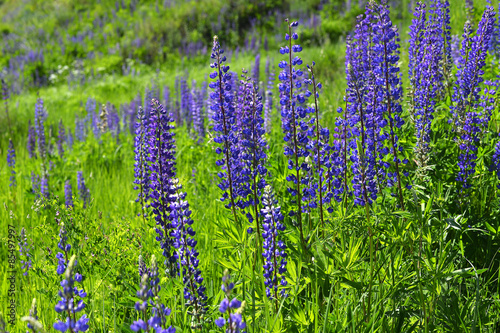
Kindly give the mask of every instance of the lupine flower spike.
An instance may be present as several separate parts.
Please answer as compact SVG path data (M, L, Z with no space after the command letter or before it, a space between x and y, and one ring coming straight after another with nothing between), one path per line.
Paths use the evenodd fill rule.
M73 199L72 188L70 180L66 180L65 183L64 187L65 201L66 208L73 207Z
M141 255L139 258L139 274L141 279L139 291L137 291L137 295L140 300L136 302L134 307L140 314L141 318L133 323L130 327L132 331L137 332L143 331L146 332L169 333L175 333L175 328L171 326L167 328L165 328L167 324L167 318L170 314L171 310L163 305L159 298L160 287L159 282L158 269L155 256L152 254L151 263L151 267L148 269L142 260ZM151 310L148 314L148 306L151 306Z
M145 222L146 215L145 210L149 192L149 169L147 163L147 149L146 145L147 141L145 137L146 132L143 108L139 107L137 114L137 119L135 133L135 157L134 172L135 174L134 189L139 191L136 201L141 203L141 214Z
M191 212L188 201L186 199L186 193L181 191L182 187L179 183L178 179L172 179L170 183L172 195L172 200L170 217L175 230L172 231L173 245L176 251L176 256L181 264L182 272L181 270L184 287L184 297L186 301L186 306L190 309L188 312L193 318L191 327L194 329L200 329L202 324L203 316L206 312L207 308L205 292L205 287L203 284L203 280L199 266L198 252L195 247L198 242L194 239L195 233L192 227L193 221L191 218Z
M379 94L383 101L381 107L381 113L389 119L380 121L379 126L382 127L387 123L389 124L389 131L390 147L395 168L395 173L388 173L389 186L396 179L399 192L399 199L400 207L404 210L404 205L400 171L401 163L406 164L407 160L400 161L398 155L402 150L402 146L398 144L398 136L396 132L401 129L404 122L401 117L402 109L400 102L402 95L401 79L399 75L399 68L398 66L400 49L399 40L399 34L397 28L393 25L389 15L389 7L386 0L383 0L381 4L376 7L375 22L373 26L373 34L374 50L381 50L381 54L373 57L374 65L375 82L383 83Z
M447 42L443 32L441 20L446 20L443 16L445 10L439 7L430 9L432 10L427 13L425 4L418 3L414 13L415 18L410 29L410 47L409 49L410 67L409 73L411 85L412 105L412 110L415 126L415 132L417 140L415 148L416 161L418 168L417 173L422 176L425 174L425 168L429 159L430 147L429 149L431 125L437 98L441 95L440 93L443 89L443 71L440 65L446 61L447 54L442 51L446 48ZM430 18L425 17L429 13Z
M271 186L266 186L262 199L264 207L261 212L264 217L262 235L264 239L263 246L264 250L262 254L265 259L264 270L264 274L266 289L266 294L268 298L278 300L278 290L279 286L285 287L287 282L284 276L287 262L286 246L279 235L285 231L285 226L283 223L283 216L281 212L281 207L277 206L278 203L273 194ZM281 289L280 296L286 296L285 290Z
M298 40L298 34L292 31L293 28L298 26L298 22L290 22L286 19L288 31L284 38L288 41L288 45L280 48L279 52L283 55L288 54L288 61L282 60L279 65L282 70L279 75L280 82L279 86L282 122L282 128L285 135L284 140L287 144L284 152L285 156L289 156L288 168L296 173L287 176L287 180L293 183L295 188L289 186L288 190L291 195L296 197L297 210L290 213L292 216L297 215L300 237L302 246L305 250L305 241L302 224L302 220L303 206L302 208L301 170L307 172L308 168L307 164L299 161L308 156L308 152L305 146L307 143L307 133L302 133L300 124L300 119L306 117L306 110L297 104L305 102L305 97L301 94L295 94L294 89L302 87L299 79L303 74L302 70L294 66L300 66L303 62L298 56L292 57L292 55L302 51L302 47L298 44L292 45L292 40Z
M65 130L64 126L61 119L59 122L59 126L58 130L59 130L57 142L57 146L59 154L60 157L63 158L64 152L63 142L65 141L65 135L66 137Z
M495 150L492 157L492 161L491 170L495 172L499 181L497 187L500 191L500 140L496 143Z
M488 112L480 112L477 107L481 104L480 97L481 90L478 86L483 82L484 67L490 39L492 35L495 21L495 12L492 6L488 6L484 12L481 20L478 26L477 33L472 37L472 27L468 21L464 29L461 53L457 75L457 83L454 90L453 99L454 104L451 109L452 118L457 134L456 142L460 150L458 158L459 173L456 179L462 186L461 192L471 187L469 177L475 173L475 169L477 156L477 144L483 126L487 128L487 125L482 125L485 117Z
M224 171L218 173L220 179L219 188L224 192L221 201L230 200L226 207L232 210L235 223L239 223L236 212L236 189L238 185L235 172L238 167L239 154L237 129L235 125L236 121L233 98L231 80L232 76L229 72L229 66L225 65L226 59L224 55L224 51L220 46L217 36L214 36L211 58L214 62L209 66L216 70L210 74L210 78L215 80L208 85L214 91L209 95L212 101L211 110L213 114L212 118L214 131L220 133L214 138L214 142L222 145L222 150L219 146L216 150L217 154L223 154L222 158L216 161L217 166L221 166Z
M29 119L28 128L27 148L29 155L30 158L35 158L37 157L36 152L36 134L35 129L32 125L30 120Z
M148 188L151 208L157 225L156 229L157 235L156 240L159 242L165 258L165 264L170 275L175 276L178 270L177 258L172 245L173 241L171 236L171 232L174 228L169 217L170 207L172 201L170 185L170 180L175 177L175 145L172 121L173 120L166 112L162 105L156 100L152 100L150 113L148 123L148 131L146 135L148 150L146 157L149 167L149 181Z
M232 291L234 287L234 283L230 282L230 276L227 270L226 270L222 279L222 289L226 296L221 302L219 307L219 311L223 314L227 313L227 318L220 317L214 321L216 325L221 328L226 327L226 333L240 333L242 329L246 328L246 323L242 319L242 313L244 309L245 305L245 301L241 302L236 298L234 298L230 301Z
M36 299L34 298L32 302L32 305L29 311L29 315L28 317L24 317L21 319L27 321L27 328L31 331L27 331L27 333L31 332L35 333L40 331L44 332L40 322L38 320L38 316L36 303Z
M79 290L74 286L75 281L80 283L82 280L82 276L78 273L75 274L75 267L77 263L75 254L69 259L64 278L61 283L62 291L59 291L59 295L62 299L56 304L55 308L56 312L67 318L63 322L59 319L53 326L55 330L63 332L69 331L70 333L87 331L89 318L84 314L79 318L77 320L77 314L85 308L85 304L83 300L87 294L83 289Z
M316 163L316 169L318 180L317 188L319 192L319 211L321 224L324 232L325 227L323 206L325 202L325 192L326 188L325 183L326 176L330 176L330 173L324 170L325 164L331 162L327 161L330 148L328 144L329 134L328 129L320 127L319 118L319 111L318 104L319 92L322 87L321 83L316 83L316 79L314 73L314 67L315 63L306 66L311 74L311 78L305 82L312 86L314 99L314 118L310 121L315 123L313 126L314 131L311 131L313 135L312 143L311 147L313 151L312 153Z
M78 171L77 174L77 185L78 191L80 195L80 198L83 202L83 207L85 208L88 203L90 199L90 192L85 183L85 179L84 179L82 171Z
M14 187L16 186L16 177L15 164L16 154L15 152L13 143L11 139L9 139L9 143L7 155L7 163L10 168L10 172L11 174L9 178L10 182L9 186Z
M23 227L21 230L19 237L19 254L21 259L20 261L22 265L21 269L24 271L22 275L27 276L29 272L32 268L32 257L31 252L32 246L28 245L28 240L25 228Z
M247 216L252 224L255 221L257 232L256 242L259 247L261 242L260 235L259 208L261 192L266 185L265 177L267 173L267 168L265 167L267 143L264 137L265 131L263 126L264 122L262 115L263 108L262 99L258 92L258 88L255 82L249 79L243 73L240 83L242 101L239 97L237 107L241 119L240 140L241 149L240 154L243 166L240 173L241 183L238 189L238 195L247 201L243 203L243 207L249 206L254 208L253 215L247 212ZM250 233L253 228L249 228Z

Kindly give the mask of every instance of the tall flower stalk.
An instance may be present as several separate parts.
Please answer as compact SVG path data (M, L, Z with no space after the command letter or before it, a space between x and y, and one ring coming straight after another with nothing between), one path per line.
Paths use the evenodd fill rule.
M136 302L134 307L139 313L141 318L131 324L130 329L135 332L145 331L146 332L175 333L176 329L171 326L167 327L167 318L172 311L164 305L160 300L159 293L161 289L158 267L155 256L152 255L150 268L147 268L143 261L141 255L139 258L139 273L141 280L139 290L137 291L137 295L140 300ZM150 307L151 311L148 311L148 307Z
M222 289L225 294L225 297L222 301L219 306L219 311L223 314L227 314L227 318L221 317L215 320L215 324L220 328L227 327L225 331L227 333L240 333L246 327L246 323L243 320L242 315L245 305L245 301L241 302L236 297L230 300L232 291L234 288L234 283L230 282L230 276L227 270L226 270L222 279Z
M410 68L409 73L411 85L412 97L412 106L417 142L415 147L416 161L418 168L419 174L424 175L426 166L429 159L430 148L429 148L431 128L436 103L438 98L443 90L443 73L442 66L446 69L448 60L445 52L447 43L446 38L443 37L442 24L440 20L444 20L443 14L443 9L433 3L430 11L426 11L426 6L422 3L418 3L414 13L414 19L410 31Z
M393 26L392 22L389 16L389 7L386 0L383 0L381 4L377 8L375 15L376 19L373 28L373 37L374 51L378 53L373 57L373 62L375 78L375 82L382 85L381 91L383 102L381 106L383 115L388 118L389 130L390 147L395 168L395 173L388 173L388 178L397 178L397 185L399 192L399 199L400 207L405 210L401 180L401 173L400 171L401 161L398 155L403 149L398 142L398 137L396 132L400 130L404 122L401 117L402 109L400 102L402 95L402 91L401 80L398 74L399 70L398 64L399 60L399 36L397 27Z
M264 239L263 246L264 250L262 254L265 259L264 267L264 274L266 289L266 294L268 298L276 300L275 304L277 307L278 291L279 286L283 286L279 294L283 297L287 295L284 288L287 284L284 274L286 271L287 257L285 244L279 235L286 229L283 223L284 218L281 212L281 208L276 204L278 203L273 194L270 186L265 187L263 197L263 203L264 207L261 211L263 216L263 228L262 235Z
M287 144L284 152L285 156L289 156L288 168L296 173L288 175L287 180L293 183L295 187L289 187L288 190L291 195L297 198L297 210L290 213L292 216L297 215L301 244L304 250L306 249L303 227L303 214L301 180L301 171L307 171L307 164L300 161L309 155L305 146L307 143L307 134L302 132L299 126L300 118L306 117L306 111L301 106L299 111L298 104L304 102L306 98L301 94L295 94L293 90L301 87L301 82L297 79L303 75L302 69L296 69L295 66L301 65L302 61L298 56L292 57L293 55L302 51L302 47L298 44L292 45L292 40L298 40L298 33L292 33L292 28L297 27L299 22L289 22L287 18L288 33L284 37L288 41L288 45L280 48L280 54L284 55L288 54L288 61L282 60L278 66L282 69L279 75L281 83L279 84L282 121L282 127L285 135L284 140Z
M9 186L14 187L16 186L16 178L15 163L16 155L13 143L11 139L9 139L9 144L7 154L7 163L11 174L9 178L10 182Z
M241 109L241 127L239 137L241 147L240 154L243 166L241 172L241 185L239 191L239 195L247 202L243 205L253 207L253 213L248 213L247 215L251 223L255 221L257 232L256 242L259 249L261 245L260 220L260 198L263 190L266 185L265 177L267 173L265 162L267 158L267 143L264 137L265 131L264 126L262 98L259 93L255 82L248 78L243 74L240 82L240 86L243 90L243 100L238 105L238 109Z
M311 74L310 82L312 82L314 101L315 125L314 129L315 131L316 137L314 141L316 157L315 156L317 171L318 178L319 202L319 207L320 219L323 231L324 232L325 227L323 214L324 194L323 182L325 178L324 166L325 160L325 147L328 152L329 146L322 141L320 135L322 130L319 123L319 110L318 105L319 89L321 89L321 83L316 83L316 79L314 73L314 61L311 66L307 66Z
M236 208L237 195L235 188L238 184L234 170L238 167L237 162L239 158L238 139L235 115L231 81L231 75L229 72L229 66L225 65L226 59L220 46L217 36L214 36L211 58L214 62L209 66L216 70L210 74L210 78L215 80L208 85L214 90L210 95L212 102L211 109L213 113L212 119L214 131L220 133L214 138L214 142L222 145L222 150L219 146L216 150L217 154L223 154L222 158L216 161L216 164L226 170L218 173L220 179L219 188L224 192L221 201L230 200L230 203L225 206L232 211L235 223L238 223Z
M135 184L134 189L139 191L136 201L141 203L141 213L144 223L146 218L146 212L145 212L147 201L149 194L149 169L147 163L147 151L145 135L146 135L145 118L143 108L139 107L137 114L137 121L135 127L134 150L135 154L134 173L135 177L134 184Z
M484 67L489 44L493 31L495 20L495 12L492 6L488 6L484 12L475 35L472 34L472 28L469 22L466 23L464 30L461 53L457 75L457 83L454 90L453 99L454 104L451 109L452 120L457 134L456 141L459 149L458 162L459 171L456 179L462 186L461 192L471 187L470 178L475 172L477 153L478 149L477 145L483 124L484 113L477 109L481 100L479 86L483 81Z
M148 132L146 136L148 151L146 155L149 168L149 193L150 203L156 224L157 239L160 243L168 273L173 276L177 273L178 269L177 260L173 247L173 240L171 236L171 232L174 228L169 217L171 210L170 206L172 202L170 184L170 180L175 177L175 146L172 119L158 101L153 99L151 102L151 107L148 122Z
M69 259L71 246L67 241L67 232L64 223L60 222L60 227L58 247L62 252L57 253L56 258L58 259L57 274L60 275L64 274L64 278L61 283L62 291L59 291L60 300L55 307L56 312L61 314L65 320L58 319L53 326L55 330L63 332L67 331L72 332L84 332L90 327L86 324L89 320L85 314L77 319L77 314L83 310L86 306L83 300L87 295L83 289L78 290L74 285L75 282L82 283L82 275L74 272L77 263L75 254ZM58 216L59 212L55 214Z
M2 98L4 102L4 107L7 120L8 127L10 136L12 136L12 130L11 123L9 115L8 103L9 97L9 91L8 86L5 80L2 77L1 82L1 90Z
M186 193L181 191L182 187L179 183L178 179L172 179L170 183L172 195L172 200L170 218L174 229L171 234L173 239L173 243L181 268L182 278L184 286L184 297L186 301L186 306L190 309L188 312L193 318L191 326L194 329L201 329L204 315L207 310L205 288L199 267L198 251L195 249L197 242L194 238L195 232L192 227L193 221L191 218L191 212L188 201L186 199Z

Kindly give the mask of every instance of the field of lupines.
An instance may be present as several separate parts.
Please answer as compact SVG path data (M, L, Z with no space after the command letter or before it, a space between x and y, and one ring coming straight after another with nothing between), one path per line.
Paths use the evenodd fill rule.
M402 4L383 0L343 4L343 16L362 13L338 42L328 42L325 48L312 45L310 27L302 28L304 19L276 23L275 42L248 42L245 50L224 49L226 32L203 42L209 51L194 58L185 48L180 71L160 68L148 75L111 73L91 77L68 75L66 84L23 73L24 65L6 67L2 72L2 90L0 195L2 224L0 332L140 332L498 332L500 328L500 180L500 116L496 92L499 83L500 29L496 4L440 0L409 2L410 21L400 16ZM116 3L115 19L124 25L121 8L134 13L138 1ZM312 52L301 42L303 33L307 36ZM146 81L146 91L136 92ZM121 96L116 91L135 91Z

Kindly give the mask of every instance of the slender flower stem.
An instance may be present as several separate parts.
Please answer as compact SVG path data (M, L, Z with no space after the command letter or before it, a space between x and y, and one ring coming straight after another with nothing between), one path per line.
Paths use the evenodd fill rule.
M391 109L392 107L391 88L389 80L389 64L387 56L388 54L387 43L384 38L383 47L384 45L384 53L385 75L385 85L387 93L387 108L389 120L390 130L390 136L393 153L394 157L397 179L398 180L399 198L400 204L402 209L405 210L403 198L403 193L401 184L401 180L399 168L399 164L396 146L394 132L394 127L392 113Z
M348 144L347 135L347 102L348 104L347 99L346 97L346 103L345 108L343 114L344 114L343 125L343 150L344 170L344 186L345 192L347 195L348 191L348 187L347 180L348 182L347 175L348 170L347 163L347 142ZM347 200L346 203L347 205Z
M303 233L302 220L302 198L300 186L301 181L300 174L300 168L298 158L298 149L297 134L296 123L295 106L293 102L293 82L292 59L292 38L289 38L289 59L288 66L289 64L290 84L290 89L289 108L292 112L292 119L293 133L295 164L297 183L297 192L298 214L298 222L300 234L301 242L304 251L306 250L306 246ZM289 31L289 35L292 36L291 24L288 25Z
M310 66L310 68L312 79L313 92L315 105L316 127L316 139L317 161L317 171L319 179L319 193L320 215L320 220L322 225L323 231L323 237L324 235L324 231L325 227L323 213L323 195L322 191L323 183L322 185L323 178L321 165L320 148L320 139L319 116L319 112L317 98L316 85L313 66Z
M220 54L221 53L217 52L217 68L218 72L219 92L219 100L222 117L223 123L224 138L225 156L229 185L231 207L236 224L239 222L237 216L236 212L236 208L233 191L233 187L231 167L230 156L230 150L228 138L228 129L226 121L226 114L224 108L224 98L222 94L223 89L222 80L222 75Z
M258 143L257 138L258 134L256 132L255 124L257 120L255 119L257 114L256 105L257 100L256 95L255 87L252 87L252 109L253 107L252 116L252 120L251 124L252 130L252 139L253 143L252 148L252 158L253 170L252 174L253 182L253 202L255 217L257 232L256 243L257 241L257 250L262 248L261 242L262 243L261 237L259 217L258 199L257 188L257 183L256 179L257 175L257 151L256 153Z

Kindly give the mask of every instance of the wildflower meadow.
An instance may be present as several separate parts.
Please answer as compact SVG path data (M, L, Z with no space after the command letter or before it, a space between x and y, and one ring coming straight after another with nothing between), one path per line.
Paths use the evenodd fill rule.
M500 332L500 98L500 3L496 0L296 0L274 1L172 0L24 1L0 0L0 205L0 332L157 332Z

